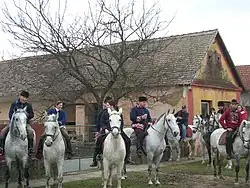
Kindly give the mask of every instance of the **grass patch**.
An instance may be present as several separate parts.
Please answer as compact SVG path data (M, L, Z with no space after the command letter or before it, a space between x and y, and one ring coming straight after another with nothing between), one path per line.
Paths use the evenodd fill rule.
M193 181L196 181L197 185L200 185L201 179L202 177L204 182L208 187L212 186L216 188L221 186L222 182L217 182L217 183L207 179L207 177L213 175L213 167L208 167L199 161L195 162L186 164L177 164L169 165L160 168L160 180L163 188L167 187L168 188L180 187L185 186L186 188L193 187ZM122 180L122 188L143 188L147 187L147 181L148 183L147 174L147 170L142 172L128 172L128 180ZM72 182L63 184L63 188L80 188L101 187L101 177L97 178L94 178L86 180ZM223 187L228 187L228 185L232 185L233 178L235 175L234 165L232 171L224 168L226 164L226 160L225 159L222 169L222 174L231 178L232 182L224 181ZM242 160L241 163L239 177L243 178L245 175L245 160ZM116 178L114 175L113 180L113 188L116 184ZM194 175L199 175L198 179L197 176L194 179Z
M162 167L160 172L169 173L187 174L192 175L192 174L199 175L213 175L213 166L207 167L206 164L201 164L201 162L200 161L196 161L198 162L184 164L180 164ZM231 170L225 169L226 163L227 165L227 160L224 160L223 163L221 170L222 168L222 173L224 176L235 177L235 162L233 159L233 166ZM245 159L242 159L240 162L240 166L239 177L245 177L245 163L246 165Z

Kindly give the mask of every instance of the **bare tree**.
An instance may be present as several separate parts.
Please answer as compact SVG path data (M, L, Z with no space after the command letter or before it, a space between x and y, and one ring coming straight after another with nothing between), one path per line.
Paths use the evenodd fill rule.
M122 5L122 1L118 0L111 4L107 4L105 0L88 1L89 11L83 16L75 17L71 20L66 20L67 5L58 0L58 9L52 9L51 1L47 0L22 0L19 5L13 0L13 6L9 1L2 10L6 18L2 22L3 30L8 33L13 37L14 44L25 52L43 54L37 61L42 66L49 63L52 65L51 69L56 66L55 71L49 72L45 65L44 70L38 67L37 72L37 76L41 77L43 84L39 87L49 95L42 95L47 99L58 94L63 95L67 92L75 96L68 95L66 98L73 101L89 92L100 106L103 100L107 94L113 96L117 100L137 90L141 90L147 85L159 83L160 79L156 80L158 72L162 70L161 65L155 61L155 56L170 44L161 39L154 39L158 33L164 32L163 37L165 36L167 27L173 21L161 21L161 11L157 7L157 3L147 9L145 1L137 7L136 0L132 0L128 3ZM88 99L82 97L86 104L88 103ZM58 86L59 83L61 89L52 89ZM34 86L38 87L36 81ZM30 87L35 88L31 83ZM154 80L150 79L154 76Z

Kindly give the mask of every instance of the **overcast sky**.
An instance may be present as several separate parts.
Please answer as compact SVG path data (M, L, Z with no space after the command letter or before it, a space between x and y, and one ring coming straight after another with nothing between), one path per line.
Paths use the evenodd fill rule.
M203 0L158 0L162 9L164 19L170 19L176 12L176 17L168 29L169 31L169 35L182 34L192 32L196 32L205 30L218 29L235 64L238 65L244 65L242 64L250 65L248 54L249 54L250 34L250 0L211 0L207 1ZM0 30L0 56L7 60L13 55L19 55L20 51L12 47L8 41L9 37ZM68 0L69 9L72 13L81 12L86 6L86 0ZM3 19L0 13L0 19ZM2 2L5 0L0 0Z

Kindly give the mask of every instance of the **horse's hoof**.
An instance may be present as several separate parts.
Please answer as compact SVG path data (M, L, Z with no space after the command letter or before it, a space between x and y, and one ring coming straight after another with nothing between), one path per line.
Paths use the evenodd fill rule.
M211 164L207 164L207 167L211 167Z
M214 176L214 180L218 180L218 177L216 176Z
M148 183L149 186L154 184L153 183L151 180L150 180Z
M205 160L204 159L201 163L201 164L205 164Z
M160 183L158 179L155 183L155 185L160 185Z
M123 176L122 175L121 180L125 180L126 178L127 177Z
M180 158L177 158L176 161L180 161Z
M234 184L237 185L239 185L239 182L235 182Z

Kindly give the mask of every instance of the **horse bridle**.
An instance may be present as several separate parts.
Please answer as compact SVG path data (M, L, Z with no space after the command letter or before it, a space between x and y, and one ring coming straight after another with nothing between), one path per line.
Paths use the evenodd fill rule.
M166 130L165 125L166 123L168 127L171 132L171 134L175 137L177 136L174 136L174 133L168 122L167 120L166 122L166 116L167 116L165 113L164 118L164 127ZM155 131L161 134L165 134L161 132L154 128L153 124L151 127L154 131ZM168 131L168 130L167 129L167 131Z
M113 126L112 128L111 126L111 133L114 129L118 129L119 135L121 132L121 128L117 126ZM118 114L111 114L109 117L113 115L120 115Z
M12 116L11 125L13 122L13 125L16 125L16 121L14 121L14 115L19 113L21 112L14 112L14 114ZM15 126L15 128L18 132L20 135L20 130L18 126ZM13 131L10 131L12 135L18 138L19 137L11 132ZM11 126L10 129L12 130L14 127ZM25 112L24 112L26 116L27 118L27 113ZM20 138L23 140L26 140L24 139Z
M51 137L54 142L58 136L59 134L59 131L58 134L56 135L56 131L54 132L54 134L46 134L46 137ZM56 121L46 121L46 122L55 122L56 123ZM59 130L60 131L60 130Z
M240 133L240 139L242 140L243 144L244 148L248 149L249 150L250 150L250 146L248 147L247 148L244 144L246 142L250 143L250 139L246 140L244 138L243 134L241 135Z

